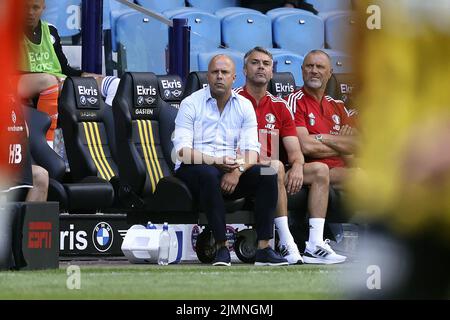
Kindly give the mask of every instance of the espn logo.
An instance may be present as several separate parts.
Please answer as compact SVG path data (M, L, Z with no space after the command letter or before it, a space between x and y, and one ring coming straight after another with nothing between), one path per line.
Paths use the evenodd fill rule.
M52 222L47 222L37 221L35 222L29 222L28 229L28 249L51 249L52 235Z

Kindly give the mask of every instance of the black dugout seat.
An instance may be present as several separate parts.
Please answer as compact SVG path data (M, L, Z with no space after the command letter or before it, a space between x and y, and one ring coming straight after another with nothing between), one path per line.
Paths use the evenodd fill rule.
M348 109L357 109L357 106L355 104L354 97L355 95L354 88L357 87L355 76L354 74L346 73L340 74L333 74L327 84L326 90L326 94L338 100L342 100L347 108Z
M190 72L186 81L185 88L183 96L183 99L191 94L196 91L203 88L207 85L207 72L205 71L198 71L194 72Z
M143 212L152 216L152 221L157 221L156 215L160 214L163 221L182 223L194 221L192 198L188 189L181 181L172 176L174 166L172 159L172 146L171 137L174 130L174 121L178 110L161 99L158 88L158 78L152 73L125 73L122 77L113 105L116 134L116 143L118 151L118 164L121 178L120 196L138 215L129 214L129 222L146 222ZM180 216L175 213L185 213Z
M87 176L75 183L66 176L64 160L47 144L46 137L46 133L51 123L50 117L45 113L39 111L33 108L24 107L24 112L30 131L29 144L30 148L30 152L35 163L47 170L50 178L49 185L48 201L55 201L59 202L60 211L72 213L93 213L104 210L111 207L113 203L114 193L112 185L103 179L93 176Z
M273 72L273 76L268 85L267 90L273 95L278 97L282 97L286 96L295 91L296 88L294 76L289 72Z
M65 81L64 86L59 101L59 119L63 134L68 159L72 175L75 180L79 180L89 176L97 176L107 181L109 181L118 174L118 170L114 160L115 156L114 131L114 125L111 107L107 106L101 98L100 91L94 78L68 77Z
M175 126L175 120L178 109L170 105L161 98L158 88L158 78L152 73L126 73L122 77L113 105L113 109L116 128L116 139L119 157L118 162L121 179L121 197L137 200L130 205L138 211L151 213L153 222L158 216L165 221L173 221L177 223L197 223L200 209L196 207L190 192L184 183L173 176L175 156L171 139ZM244 198L236 201L227 201L227 212L233 212L241 209L244 203Z
M171 106L179 109L180 104L184 93L184 87L183 83L181 79L178 75L157 75L158 83L158 92L162 100L166 102Z

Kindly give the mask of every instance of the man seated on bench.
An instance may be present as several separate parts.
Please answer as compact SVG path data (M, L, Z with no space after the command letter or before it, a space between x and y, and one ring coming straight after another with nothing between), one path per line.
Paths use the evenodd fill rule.
M218 249L213 265L231 266L230 254L226 245L226 232L224 196L230 199L255 196L256 227L258 243L255 265L270 265L275 266L288 265L288 261L269 246L269 241L273 236L274 215L277 203L277 174L272 168L256 165L259 151L256 116L251 104L248 100L232 91L232 85L236 77L235 66L231 58L225 55L216 55L210 61L207 74L208 86L193 93L182 101L175 121L174 146L178 157L176 165L176 176L185 182L195 198L205 211Z

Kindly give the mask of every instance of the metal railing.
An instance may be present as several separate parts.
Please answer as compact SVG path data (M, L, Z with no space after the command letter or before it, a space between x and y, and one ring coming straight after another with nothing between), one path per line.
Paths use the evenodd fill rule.
M169 74L175 74L180 76L185 81L189 72L190 58L190 29L186 19L173 19L173 21L156 12L149 10L137 4L124 0L114 0L130 8L159 21L169 26L169 44L168 48L169 60ZM82 32L82 69L89 72L101 73L102 65L102 57L101 53L102 43L102 20L103 0L90 1L88 0L82 0L82 19L83 23Z

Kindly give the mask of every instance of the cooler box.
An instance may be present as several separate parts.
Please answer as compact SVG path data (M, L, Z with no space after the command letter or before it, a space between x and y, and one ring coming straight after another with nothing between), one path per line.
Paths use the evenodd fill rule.
M153 229L148 229L141 225L134 225L128 230L121 247L122 251L129 261L131 263L141 264L150 263L158 264L159 238L163 228ZM173 230L175 229L170 225L168 231L170 235L169 260L169 264L178 263L180 262L182 255L183 241L182 232Z

